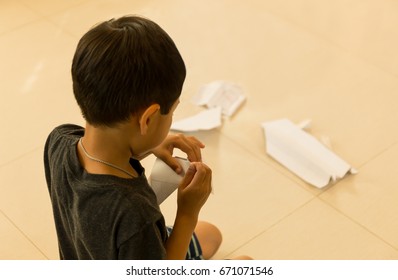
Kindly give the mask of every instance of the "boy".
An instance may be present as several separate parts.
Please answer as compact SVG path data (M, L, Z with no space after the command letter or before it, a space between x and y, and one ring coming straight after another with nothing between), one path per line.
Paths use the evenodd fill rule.
M201 162L201 149L205 147L198 139L181 135L168 135L173 113L178 104L186 72L184 62L171 38L156 24L150 20L134 16L128 16L101 23L86 33L79 42L72 63L73 92L87 124L85 128L73 125L62 125L53 130L46 141L44 157L46 177L52 203L61 259L193 259L210 258L217 250L221 242L221 235L217 228L210 224L197 222L199 213L211 191L211 169ZM173 148L178 148L186 153L191 164L178 189L178 207L173 229L167 229L154 193L150 188L139 160L151 153L165 161L178 173L182 169L172 155Z

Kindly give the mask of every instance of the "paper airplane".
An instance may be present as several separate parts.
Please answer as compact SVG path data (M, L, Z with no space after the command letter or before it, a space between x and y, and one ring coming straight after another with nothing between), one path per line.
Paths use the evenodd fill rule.
M280 163L305 181L319 188L323 188L329 184L341 179L349 173L357 173L350 165L321 143L314 137L304 131L298 126L287 119L275 120L277 121L266 122L262 124L264 130L266 141L266 149L268 154Z

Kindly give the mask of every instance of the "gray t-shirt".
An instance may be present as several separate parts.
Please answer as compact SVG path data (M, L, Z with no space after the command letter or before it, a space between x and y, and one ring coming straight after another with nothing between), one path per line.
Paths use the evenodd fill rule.
M45 146L44 159L46 179L52 203L61 259L164 259L166 255L164 244L167 240L167 235L164 218L160 211L155 194L148 184L143 168L137 160L131 159L130 163L140 175L138 178L126 179L110 175L89 174L84 170L79 161L77 153L77 142L84 134L84 128L74 125L63 125L54 129L49 136Z

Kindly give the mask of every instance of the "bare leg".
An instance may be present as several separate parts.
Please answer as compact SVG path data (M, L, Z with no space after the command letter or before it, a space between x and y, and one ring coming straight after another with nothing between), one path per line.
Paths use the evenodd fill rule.
M222 241L222 235L220 231L217 227L212 224L203 221L199 221L195 229L195 233L200 243L202 250L203 256L205 259L209 259L214 256L215 252L216 253L220 246Z
M249 256L245 255L241 255L236 257L231 258L231 260L252 260L254 259Z
M213 257L219 248L221 244L222 240L222 235L219 229L214 225L204 221L199 221L195 229L195 233L198 239L201 246L204 259L208 260ZM241 255L236 257L231 258L231 260L252 260L252 258L245 255Z

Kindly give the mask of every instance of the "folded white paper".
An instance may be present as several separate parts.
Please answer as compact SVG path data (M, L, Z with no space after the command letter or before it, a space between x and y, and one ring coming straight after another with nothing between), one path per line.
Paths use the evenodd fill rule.
M202 130L208 130L216 128L222 125L222 121L221 108L219 107L209 109L205 110L193 116L180 120L173 122L170 129L177 131L181 131L188 132Z
M275 120L277 121L266 122L262 124L265 133L266 143L266 149L268 154L287 168L305 181L319 188L323 188L330 183L342 178L348 173L356 173L356 171L347 163L330 150L323 145L314 137L305 132L296 125L287 119Z
M243 102L245 98L243 91L239 86L229 82L223 81L215 81L200 88L199 92L192 98L192 102L196 105L201 106L207 106L208 108L221 107L223 115L228 116L232 116L239 107Z
M149 183L152 188L157 196L157 200L159 205L177 189L179 184L184 176L186 171L190 167L190 162L186 159L176 157L176 158L184 170L181 174L177 174L174 170L161 160L162 159L157 158L154 164L151 174L149 178Z

